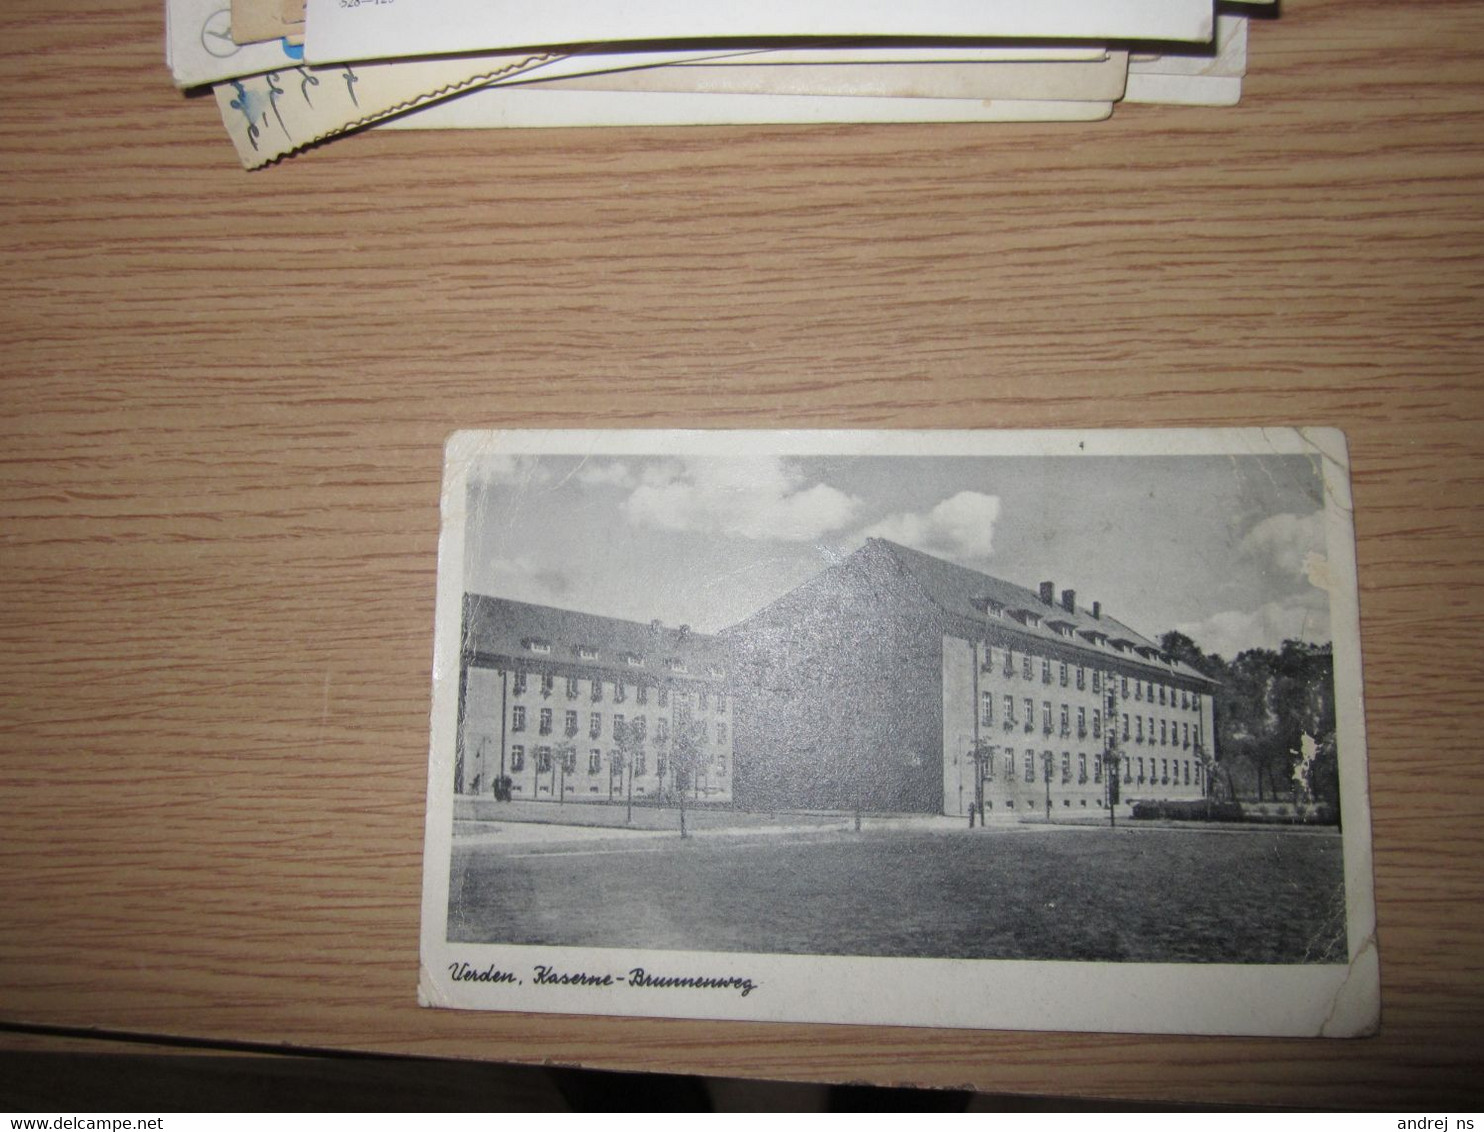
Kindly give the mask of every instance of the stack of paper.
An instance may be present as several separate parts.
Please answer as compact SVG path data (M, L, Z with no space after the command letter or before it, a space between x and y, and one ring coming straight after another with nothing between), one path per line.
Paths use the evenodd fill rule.
M887 122L1091 121L1106 118L1119 101L1222 106L1238 102L1246 66L1247 15L1213 9L1213 0L925 0L910 6L871 0L715 0L705 5L643 0L617 5L591 0L557 0L527 7L494 0L167 0L167 57L179 87L210 85L245 168L257 167L310 144L371 123L398 128L506 128L576 126Z

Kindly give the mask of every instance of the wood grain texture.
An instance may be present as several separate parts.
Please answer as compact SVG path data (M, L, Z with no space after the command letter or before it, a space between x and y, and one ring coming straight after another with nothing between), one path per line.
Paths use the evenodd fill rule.
M799 1079L966 1086L986 1091L1304 1105L1478 1105L1484 1045L1483 769L1475 737L1480 678L1484 369L1484 3L1297 0L1253 28L1248 93L1231 111L1124 106L1109 123L1069 126L824 127L416 135L364 132L251 176L239 170L211 102L169 88L158 0L16 0L0 13L5 114L0 115L0 729L0 1021L418 1054ZM420 1010L414 1002L441 440L457 426L983 427L1322 424L1348 430L1354 467L1384 1004L1382 1035L1353 1043L966 1032L466 1014Z

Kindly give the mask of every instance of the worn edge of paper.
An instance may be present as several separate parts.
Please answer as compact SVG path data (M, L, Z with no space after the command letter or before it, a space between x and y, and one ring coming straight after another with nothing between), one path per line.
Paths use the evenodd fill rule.
M518 56L483 57L473 63L437 62L371 64L358 68L345 65L288 68L218 83L213 91L224 124L245 170L258 168L324 140L439 101L563 57L550 53ZM324 79L339 79L346 89L343 94L331 83L319 95L325 101L315 107L309 90L321 87ZM300 84L297 99L291 93L292 82Z

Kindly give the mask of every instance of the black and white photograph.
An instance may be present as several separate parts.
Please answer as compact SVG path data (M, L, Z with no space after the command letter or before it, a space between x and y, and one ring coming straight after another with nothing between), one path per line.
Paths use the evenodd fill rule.
M502 432L457 434L448 442L438 593L420 992L424 1004L465 1008L969 1027L1347 1036L1373 1030L1379 1010L1353 540L1344 437L1333 430L1117 432Z

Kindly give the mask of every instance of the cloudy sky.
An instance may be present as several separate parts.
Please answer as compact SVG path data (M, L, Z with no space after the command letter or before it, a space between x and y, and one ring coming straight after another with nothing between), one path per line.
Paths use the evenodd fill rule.
M856 549L870 536L884 537L1034 589L1043 578L1077 591L1079 604L1101 601L1105 611L1150 637L1178 627L1208 651L1230 656L1248 647L1277 647L1285 637L1329 641L1328 596L1307 579L1325 552L1321 481L1306 456L929 457L507 456L478 457L470 469L464 566L467 590L643 621L656 618L710 632L734 623Z

